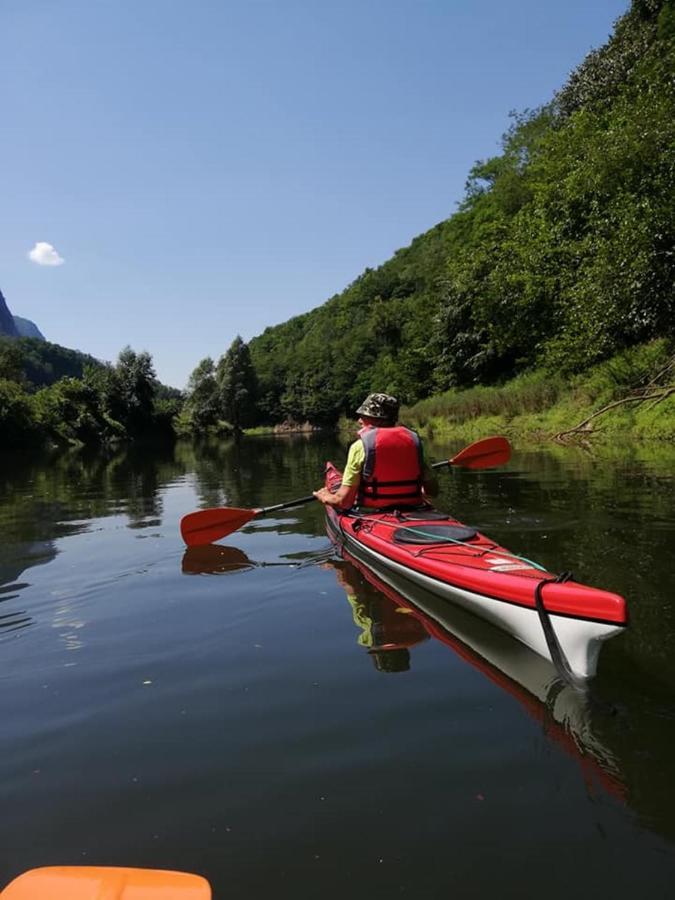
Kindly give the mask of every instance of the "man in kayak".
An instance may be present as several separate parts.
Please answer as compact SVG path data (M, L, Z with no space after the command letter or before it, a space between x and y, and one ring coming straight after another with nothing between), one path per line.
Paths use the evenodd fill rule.
M313 492L314 496L324 504L345 509L351 508L355 503L366 508L413 508L425 505L428 497L438 494L438 482L431 469L426 465L421 440L415 432L397 423L400 402L394 397L383 393L373 393L368 396L356 411L361 428L357 439L350 447L341 485L334 494L325 487Z

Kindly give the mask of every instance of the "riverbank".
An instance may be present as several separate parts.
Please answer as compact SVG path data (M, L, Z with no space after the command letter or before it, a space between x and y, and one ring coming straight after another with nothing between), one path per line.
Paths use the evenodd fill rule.
M659 340L625 352L571 379L547 372L537 371L519 377L499 387L478 387L461 391L452 390L402 410L400 419L428 438L456 438L467 442L492 433L504 434L521 442L604 443L627 438L638 441L675 441L675 361L669 341Z
M320 426L314 425L307 421L300 423L291 420L287 420L283 422L275 425L263 425L244 429L244 433L248 436L260 436L267 435L280 436L296 434L300 434L309 435L324 430Z

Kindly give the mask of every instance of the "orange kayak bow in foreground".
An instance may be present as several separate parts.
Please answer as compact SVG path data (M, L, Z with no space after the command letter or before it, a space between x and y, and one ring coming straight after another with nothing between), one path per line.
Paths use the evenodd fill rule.
M203 877L188 873L172 871L116 867L66 866L56 866L29 870L16 878L0 893L0 900L211 900L212 895L209 883Z

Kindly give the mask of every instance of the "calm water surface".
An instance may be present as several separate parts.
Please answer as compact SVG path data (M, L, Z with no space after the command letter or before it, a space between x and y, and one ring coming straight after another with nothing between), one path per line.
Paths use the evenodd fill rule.
M672 897L675 883L675 620L673 553L675 545L675 450L623 450L599 458L571 450L519 453L501 470L473 473L454 470L445 475L439 505L528 558L625 595L630 603L630 629L603 647L598 674L586 696L572 692L536 656L465 615L411 604L332 552L318 503L255 521L217 546L186 554L177 527L182 514L210 505L260 506L302 496L319 483L324 459L344 460L344 449L331 438L293 438L89 457L76 453L48 460L5 459L0 487L0 722L0 885L27 868L52 864L136 865L201 872L212 882L215 898L371 898L522 897L545 891L546 897ZM434 459L453 454L460 446L432 447Z

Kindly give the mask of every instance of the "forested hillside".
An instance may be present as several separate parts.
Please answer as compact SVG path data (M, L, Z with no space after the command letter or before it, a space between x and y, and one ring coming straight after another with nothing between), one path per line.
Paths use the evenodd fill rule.
M365 271L353 284L319 308L266 331L249 343L250 354L258 384L258 420L272 422L288 418L326 423L351 410L373 389L390 391L409 404L448 388L500 383L532 368L572 375L628 347L660 335L673 336L675 217L674 169L675 97L673 88L675 17L674 0L635 0L604 47L590 54L546 107L514 116L499 156L478 162L468 176L465 198L456 213L416 239L378 269Z
M150 353L136 353L129 346L122 350L115 365L103 363L88 355L37 339L0 337L0 433L3 439L1 451L25 446L103 444L153 437L173 438L173 422L182 405L182 393L158 383Z
M25 337L14 338L0 337L0 377L7 377L6 372L10 366L19 373L28 387L34 389L50 385L64 377L81 379L87 368L104 368L105 364L87 354L58 345L39 338Z

